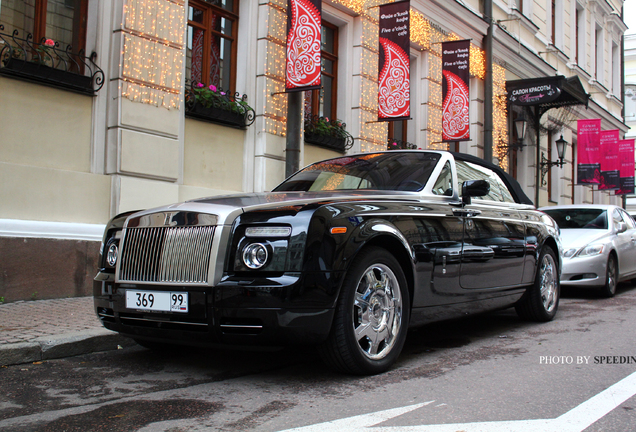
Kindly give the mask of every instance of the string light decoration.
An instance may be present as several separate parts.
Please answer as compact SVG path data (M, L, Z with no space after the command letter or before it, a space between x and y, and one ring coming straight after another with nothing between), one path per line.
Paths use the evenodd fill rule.
M122 74L119 87L122 96L134 101L172 109L180 109L183 96L181 85L184 54L184 37L186 17L184 0L125 0L122 28L123 33Z
M377 122L378 54L379 5L394 2L383 0L332 0L333 4L343 7L360 17L362 29L362 36L360 44L360 62L358 75L360 79L360 100L353 103L358 107L358 118L352 121L359 121L359 134L357 138L362 152L373 152L385 149L388 124L384 122ZM266 81L263 112L265 132L276 135L286 136L286 124L287 96L279 93L284 91L285 54L287 9L287 0L271 0L260 7L268 7L268 16L267 53L263 77ZM410 15L410 30L411 42L421 50L428 52L429 66L428 75L424 77L428 82L428 100L423 104L427 113L427 122L424 130L427 144L421 148L447 149L447 144L442 142L442 83L441 42L461 39L457 34L447 32L439 25L426 18L421 12L411 8ZM497 149L507 141L507 113L505 102L500 96L505 93L505 70L498 65L493 71L495 84L494 95L494 140L497 144ZM485 56L483 50L471 43L470 50L470 75L481 80L485 78Z
M498 159L499 165L502 169L507 170L509 162L506 152L508 143L508 120L507 98L505 70L501 65L493 64L493 144L495 151L495 155Z

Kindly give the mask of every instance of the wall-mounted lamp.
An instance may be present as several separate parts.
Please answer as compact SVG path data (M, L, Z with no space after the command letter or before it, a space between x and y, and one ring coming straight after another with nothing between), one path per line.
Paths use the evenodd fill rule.
M564 164L565 149L567 144L562 135L555 143L557 148L558 157L559 161L551 161L545 158L545 155L542 151L540 164L541 172L541 186L545 186L547 182L546 183L545 177L550 168L554 166L558 166L562 168Z
M506 154L509 154L511 150L516 150L523 151L524 144L523 143L525 136L527 128L527 121L523 110L520 115L514 120L514 125L516 133L517 138L517 142L506 145L500 147L506 150Z

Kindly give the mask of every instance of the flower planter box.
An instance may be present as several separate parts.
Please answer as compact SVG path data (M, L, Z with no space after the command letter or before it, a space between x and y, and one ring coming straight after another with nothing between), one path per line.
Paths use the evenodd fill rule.
M305 142L322 147L337 151L343 153L345 152L345 150L347 139L344 137L337 137L321 135L309 132L305 132L304 137Z
M205 107L198 103L196 103L192 106L186 106L186 116L192 118L200 119L201 120L224 125L241 129L245 129L247 127L246 114L223 109L216 107Z
M46 65L27 61L20 59L10 58L1 70L3 74L11 76L74 90L92 94L94 93L92 78L81 74L53 68Z

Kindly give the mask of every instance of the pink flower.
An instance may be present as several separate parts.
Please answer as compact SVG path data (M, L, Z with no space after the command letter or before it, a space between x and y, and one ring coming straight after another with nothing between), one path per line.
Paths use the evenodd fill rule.
M224 92L219 93L224 96L225 95L227 94Z
M325 121L328 122L329 122L329 118L325 117Z
M44 45L49 47L53 47L55 44L54 40L50 39L46 39L44 42Z
M217 91L217 87L213 85L210 85L209 88L211 91L215 92Z
M197 86L199 88L203 88L204 86L204 84L202 83L198 83Z

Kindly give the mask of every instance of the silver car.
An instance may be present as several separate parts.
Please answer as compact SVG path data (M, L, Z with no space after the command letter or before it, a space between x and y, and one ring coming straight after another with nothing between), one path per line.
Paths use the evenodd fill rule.
M552 217L560 227L563 250L563 269L561 277L561 286L571 286L599 287L603 296L610 297L615 294L617 283L636 277L636 224L626 211L615 205L565 205L545 207L539 209Z

